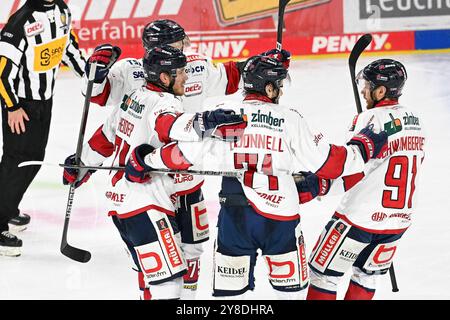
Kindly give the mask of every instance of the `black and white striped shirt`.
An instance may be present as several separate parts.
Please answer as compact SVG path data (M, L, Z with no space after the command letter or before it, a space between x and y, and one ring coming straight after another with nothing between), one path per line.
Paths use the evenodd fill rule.
M67 65L79 76L83 75L86 62L79 49L77 39L71 28L71 12L63 0L56 0L47 4L41 0L28 0L16 13L12 15L1 32L0 45L0 96L2 105L10 111L20 109L19 98L29 100L47 100L52 97L56 78L61 62Z

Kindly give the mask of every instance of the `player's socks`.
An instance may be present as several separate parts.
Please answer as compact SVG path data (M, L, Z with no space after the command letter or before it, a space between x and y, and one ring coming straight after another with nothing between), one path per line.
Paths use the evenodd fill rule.
M366 288L357 283L353 281L350 281L350 283L344 299L345 300L372 300L373 297L375 293L375 290Z
M194 259L188 259L186 260L188 268L187 273L183 277L183 288L181 294L181 300L194 300L196 297L200 268L200 258Z
M336 292L326 290L318 288L312 285L310 285L308 289L307 300L336 300Z
M144 280L144 276L142 272L138 272L138 280L140 292L140 299L143 300L151 300L151 294L149 288L147 288L147 287Z

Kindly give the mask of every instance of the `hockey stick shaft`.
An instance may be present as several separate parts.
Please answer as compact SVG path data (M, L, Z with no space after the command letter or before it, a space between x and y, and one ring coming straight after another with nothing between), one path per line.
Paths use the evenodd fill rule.
M188 174L192 175L213 176L238 177L241 177L243 173L236 171L214 171L192 170L181 170L159 169L155 169L148 173L167 174ZM40 165L55 166L67 168L72 169L100 170L116 171L120 171L125 170L125 166L91 166L79 165L59 164L51 163L40 161L27 161L19 164L19 168L20 167L35 165ZM292 175L299 178L304 176L299 173L297 174Z
M362 111L362 107L360 98L360 94L358 91L356 80L356 64L359 58L362 53L372 41L372 36L369 34L365 34L359 39L353 48L349 57L349 67L352 84L357 111L359 115ZM389 269L389 273L391 281L392 289L393 292L397 292L399 291L396 279L393 262Z
M393 263L392 263L389 269L389 273L391 281L392 288L392 292L398 292L399 290L396 279L396 277Z
M75 182L70 185L66 209L65 219L60 249L61 253L73 260L84 263L88 262L90 260L91 256L90 252L73 247L68 244L67 237L73 202L75 191ZM85 96L83 112L80 127L78 138L77 147L75 155L75 163L79 165L87 122L87 120L94 82L94 78L97 66L97 62L90 65L90 71L88 77L88 83Z
M357 61L362 53L371 42L373 37L369 34L365 34L358 40L353 48L349 57L349 67L352 84L356 106L358 114L362 112L361 102L356 81L356 73L355 75Z
M281 51L282 47L282 40L284 21L284 14L286 7L288 4L290 0L280 0L279 3L278 18L277 37L276 49Z

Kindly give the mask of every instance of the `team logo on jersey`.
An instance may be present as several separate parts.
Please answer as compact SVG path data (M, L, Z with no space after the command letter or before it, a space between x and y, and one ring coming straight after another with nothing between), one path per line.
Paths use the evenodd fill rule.
M384 129L387 133L389 137L390 136L401 131L402 131L402 125L401 120L397 118L395 119L391 113L389 113L389 115L392 121L388 122L384 124Z
M279 2L274 0L262 1L234 0L215 0L214 5L220 22L224 25L231 25L243 23L243 22L261 19L277 14ZM286 9L287 12L299 10L315 5L331 2L331 0L291 0Z
M50 70L56 67L61 63L65 49L67 41L67 37L65 35L63 38L57 39L45 44L34 47L34 71L39 72L45 72Z
M31 37L41 33L43 32L45 28L43 23L40 21L38 21L25 26L25 34L27 37Z

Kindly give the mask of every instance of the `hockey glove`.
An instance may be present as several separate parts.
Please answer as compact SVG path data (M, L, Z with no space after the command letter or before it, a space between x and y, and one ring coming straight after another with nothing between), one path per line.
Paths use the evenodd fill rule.
M74 182L74 187L77 188L89 180L90 176L97 170L80 169L68 168L64 168L63 177L63 184L66 185L73 184ZM76 165L75 157L75 153L71 155L65 159L64 164L69 165ZM79 165L83 165L82 161Z
M332 182L328 179L324 179L320 178L315 174L311 172L300 172L305 179L295 179L296 186L298 191L299 199L299 203L302 204L306 203L312 200L318 196L323 196L327 194L329 190Z
M90 69L90 65L96 61L97 65L95 76L95 83L101 83L105 79L109 72L109 70L116 61L117 61L121 54L121 50L119 47L108 44L103 44L95 48L94 53L90 57L87 62L85 68L86 76L88 77Z
M288 51L283 49L280 51L277 49L272 49L270 50L265 52L260 55L268 56L272 58L274 58L282 62L284 68L287 70L289 69L291 57L291 53Z
M382 131L378 134L372 131L373 125L364 128L347 143L347 145L356 145L359 149L363 158L366 163L371 159L376 158L387 146L387 135L386 131Z
M150 181L151 177L148 174L153 168L147 165L146 165L144 160L145 156L151 153L155 150L151 145L147 144L142 144L134 149L131 154L127 162L125 169L125 177L129 182L144 183Z
M194 128L200 137L200 138L211 137L223 140L224 141L234 141L241 137L245 128L246 128L247 124L245 115L236 115L234 111L231 110L217 109L218 110L206 111L202 113L197 113L194 119Z

